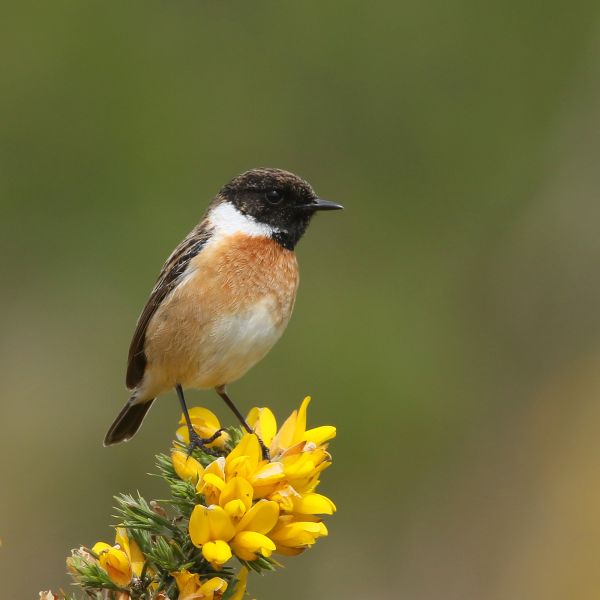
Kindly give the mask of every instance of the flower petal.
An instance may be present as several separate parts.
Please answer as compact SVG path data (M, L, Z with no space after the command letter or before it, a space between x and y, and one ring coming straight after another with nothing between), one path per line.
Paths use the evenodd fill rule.
M267 447L269 447L277 430L277 426L275 417L270 409L265 407L260 408L255 407L249 412L246 420L248 424L259 436Z
M293 446L299 442L303 441L306 428L306 416L307 408L311 399L308 395L301 404L299 410L294 410L279 430L273 441L272 446L275 451L284 451Z
M277 430L277 425L275 417L270 409L265 407L261 409L259 421L259 435L267 447L271 444L273 438Z
M221 540L218 540L213 542L208 542L202 546L202 553L205 559L214 565L224 565L232 556L230 545Z
M284 478L285 474L282 462L265 462L263 465L258 467L253 476L251 481L253 485L268 485Z
M227 588L227 581L219 577L214 577L203 583L200 587L199 592L205 596L210 597L216 592L220 592L223 593Z
M304 439L308 442L313 442L317 447L328 441L336 437L336 428L332 426L321 426L319 427L313 428L306 431L304 435Z
M175 579L179 593L179 598L190 598L196 593L200 584L199 575L191 573L185 569L180 571L172 572L171 574Z
M309 493L301 496L293 498L293 512L301 514L323 514L332 515L336 510L336 506L330 499L323 495L315 493Z
M111 546L111 545L104 542L97 542L92 548L92 552L98 556L103 552L107 551L114 547Z
M296 521L286 522L282 520L269 534L271 539L275 542L277 546L283 546L299 548L308 547L314 544L318 537L327 536L328 532L324 524L320 522L305 521L301 522Z
M298 414L296 421L293 441L296 443L302 440L304 436L306 430L307 414L307 409L309 404L311 400L311 396L306 396L303 400L299 409Z
M231 542L233 550L238 558L249 561L254 560L260 555L269 557L275 549L275 544L265 535L252 531L240 531Z
M292 512L294 507L293 500L301 495L290 485L286 485L281 487L272 493L269 497L269 499L277 502L280 506L280 511Z
M242 477L234 477L229 480L222 490L220 495L219 504L223 507L232 500L241 500L245 508L244 512L252 506L253 494L253 487L247 480Z
M211 539L210 534L209 509L201 505L196 505L191 514L189 522L189 534L193 544L197 547L200 547Z
M242 500L238 499L233 499L226 503L223 507L226 513L233 519L240 519L245 513L247 509Z
M223 508L217 505L211 505L208 509L208 516L210 531L210 540L221 540L228 541L235 535L235 529L230 517Z
M191 456L179 450L173 450L171 454L171 458L174 470L180 479L191 482L195 486L205 470L204 469L201 464Z
M205 424L215 429L216 430L220 428L220 424L219 420L213 412L206 408L202 407L193 407L189 409L190 419L193 425L201 425ZM184 425L186 422L184 415L182 413L179 423Z
M285 457L282 461L285 473L288 479L292 479L306 477L313 473L316 465L310 453L304 453L290 457Z
M235 533L235 529L228 514L220 506L214 505L207 507L200 505L194 507L190 517L189 526L189 532L192 542L195 546L200 547L210 541L219 540L229 541Z
M273 450L278 451L285 450L293 445L293 440L295 431L297 416L297 410L294 410L283 424L274 438L272 444Z
M116 530L116 536L115 541L126 554L130 562L133 573L138 577L141 573L145 562L145 558L140 548L133 538L129 538L126 528L118 527Z
M299 548L284 546L276 544L276 552L282 555L287 556L296 556L304 552L306 549L304 546Z
M204 496L207 504L217 504L219 501L221 492L225 485L225 480L215 473L209 473L207 468L196 486L196 490Z
M258 468L253 475L251 479L251 483L254 489L254 499L265 498L277 490L285 476L283 464L279 462L268 462L264 461Z
M207 485L215 486L220 492L224 489L226 485L223 479L217 475L210 473L205 472L202 478L202 482Z
M225 457L219 457L210 463L205 469L205 473L211 473L219 477L224 480L225 478Z
M246 479L249 479L254 471L256 466L256 461L254 461L248 456L242 455L228 462L227 466L226 475L227 478L231 478L240 476Z
M260 500L249 510L246 513L238 525L237 531L242 531L246 530L266 534L275 526L279 515L279 506L276 502L264 500Z
M109 549L102 551L99 555L99 561L100 565L108 574L111 580L117 585L123 587L130 583L132 576L132 571L130 562L124 551L110 546Z
M202 438L207 438L212 436L220 427L220 423L216 415L209 410L203 407L192 407L189 412L192 425L197 434ZM176 434L177 438L186 443L189 443L189 433L185 418L182 414L179 422L182 426L177 429ZM218 447L222 449L229 439L229 435L224 431L216 440L206 445L209 447Z
M257 466L262 459L262 452L256 434L246 433L234 449L230 453L227 457L225 470L228 477L247 474L255 470ZM246 469L248 473L244 472L240 467L241 457L246 457L242 463L247 465Z

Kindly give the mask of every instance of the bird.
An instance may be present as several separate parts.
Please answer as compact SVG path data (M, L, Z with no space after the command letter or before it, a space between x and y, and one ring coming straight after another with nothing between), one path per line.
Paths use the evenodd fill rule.
M229 395L226 386L240 378L266 355L282 335L290 319L299 283L298 263L294 250L316 212L343 209L342 205L319 197L308 182L289 171L273 168L257 168L242 173L223 186L210 203L203 217L166 260L147 302L139 317L129 349L126 377L130 397L110 427L104 439L105 447L129 440L136 434L153 402L159 395L175 389L190 436L190 448L198 447L209 453L215 452L206 446L219 435L219 430L212 438L202 439L193 428L184 395L186 389L215 389L248 433L253 433ZM266 449L259 438L264 455Z

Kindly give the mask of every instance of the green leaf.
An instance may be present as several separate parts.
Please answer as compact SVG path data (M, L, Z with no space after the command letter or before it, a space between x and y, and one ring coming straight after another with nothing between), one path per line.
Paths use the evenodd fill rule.
M121 525L129 530L136 529L147 530L159 535L166 535L177 532L178 528L172 521L153 510L146 500L138 493L138 498L134 499L130 494L122 494L115 497L118 504L117 509L118 515L121 519Z
M230 600L233 596L235 592L235 588L239 581L237 578L233 578L228 584L228 586L225 592L222 597L222 600Z

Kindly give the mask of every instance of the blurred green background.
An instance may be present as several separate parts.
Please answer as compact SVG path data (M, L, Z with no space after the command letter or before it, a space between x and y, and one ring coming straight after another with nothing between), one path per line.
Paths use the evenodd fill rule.
M71 547L111 539L113 494L138 489L150 497L162 497L164 486L144 473L153 470L153 455L168 448L179 414L173 394L156 404L140 434L130 444L104 449L100 440L123 402L126 353L135 322L164 259L199 218L217 189L235 174L255 166L280 166L305 176L323 196L345 204L346 212L318 216L298 249L303 279L292 323L274 351L230 391L245 411L255 404L273 406L281 419L309 392L313 397L310 424L335 424L334 467L325 475L322 489L338 503L339 513L329 520L330 536L281 572L252 580L250 589L260 600L321 598L543 600L597 598L600 591L600 201L600 6L597 2L512 0L493 3L465 0L418 2L120 1L7 2L0 18L0 237L1 243L0 434L0 569L3 600L36 599L39 589L69 585L63 560ZM191 392L189 398L231 419L214 392Z

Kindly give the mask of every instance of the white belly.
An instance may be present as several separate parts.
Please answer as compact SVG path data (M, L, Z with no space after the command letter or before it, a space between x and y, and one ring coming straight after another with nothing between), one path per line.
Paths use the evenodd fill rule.
M189 382L190 387L207 388L225 384L236 380L264 357L281 336L288 321L276 325L273 318L274 302L269 296L244 311L215 319L208 328L208 335L203 339L202 347L198 349L197 372L193 381Z

